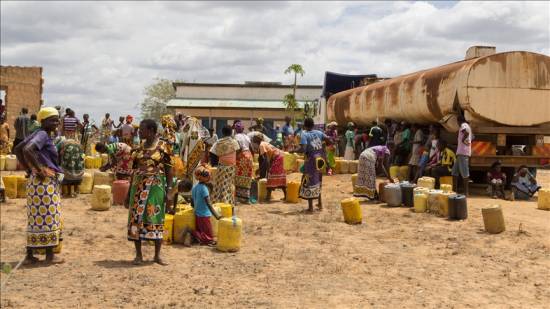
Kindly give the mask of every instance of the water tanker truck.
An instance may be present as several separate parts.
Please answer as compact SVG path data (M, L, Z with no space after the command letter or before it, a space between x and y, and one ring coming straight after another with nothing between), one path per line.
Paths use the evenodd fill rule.
M516 51L496 53L494 47L475 46L468 49L465 60L385 80L361 87L351 89L334 94L327 101L327 121L337 121L341 126L351 121L360 127L369 127L373 121L389 119L427 125L438 123L446 129L442 137L452 145L456 145L457 116L462 113L472 126L474 137L472 148L473 152L470 163L473 169L486 170L495 160L500 160L504 167L514 168L522 165L537 168L550 165L550 56L524 51Z

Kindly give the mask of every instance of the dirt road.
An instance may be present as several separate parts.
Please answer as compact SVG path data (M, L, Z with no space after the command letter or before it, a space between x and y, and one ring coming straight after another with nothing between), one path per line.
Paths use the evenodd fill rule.
M307 203L293 204L276 203L252 206L239 206L237 211L244 224L244 235L241 252L225 254L206 247L163 246L163 255L169 265L165 267L150 263L137 267L131 264L134 252L133 244L126 240L127 210L117 205L107 212L96 212L89 209L89 195L82 195L77 199L63 200L63 212L65 223L63 256L65 264L47 267L21 268L13 274L1 296L2 308L46 308L113 307L126 308L203 307L324 308L340 307L369 308L426 307L431 308L547 308L550 303L550 212L536 209L536 202L511 202L475 197L468 200L469 219L459 222L453 222L427 214L415 214L408 208L387 208L377 204L363 203L364 224L352 226L343 222L339 201L351 194L350 174L324 178L325 211L310 215L303 213ZM1 261L14 264L23 257L25 248L26 212L23 199L1 204ZM483 231L481 207L497 203L503 206L507 231L497 235L489 235ZM550 171L541 171L538 178L546 187L550 186ZM145 258L151 260L154 247L145 245Z

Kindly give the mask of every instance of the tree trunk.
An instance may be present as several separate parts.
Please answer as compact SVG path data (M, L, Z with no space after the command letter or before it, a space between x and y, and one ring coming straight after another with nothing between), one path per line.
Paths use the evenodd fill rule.
M295 72L293 89L293 93L294 105L297 105L296 93L297 83L297 72ZM291 109L292 123L293 127L297 126L296 125L295 114L295 107L297 106L295 106Z

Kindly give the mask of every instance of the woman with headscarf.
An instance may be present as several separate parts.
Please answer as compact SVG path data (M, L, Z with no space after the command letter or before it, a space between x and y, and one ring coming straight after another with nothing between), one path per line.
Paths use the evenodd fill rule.
M233 126L236 133L235 138L239 145L239 149L237 152L237 161L235 182L236 190L236 197L246 202L250 202L250 193L253 177L253 156L250 149L251 145L251 141L248 135L244 133L244 125L240 120L236 120Z
M359 158L358 172L356 184L354 188L354 196L361 197L366 197L370 199L377 199L378 195L376 191L376 171L377 167L381 168L389 181L393 183L394 181L390 176L385 166L384 162L390 155L390 151L387 146L375 146L368 148L362 152Z
M122 137L122 142L125 143L130 146L133 146L133 142L135 131L135 130L132 124L133 120L133 117L129 114L126 118L126 123L122 125L120 129Z
M300 189L300 198L308 200L308 211L313 212L313 200L318 199L318 209L322 211L322 201L321 197L322 185L322 172L325 167L325 155L323 149L323 142L326 141L330 143L328 136L322 132L317 130L313 130L314 122L312 118L306 118L304 121L304 129L301 134L301 148L300 152L304 152L304 169Z
M162 265L166 265L160 258L161 243L163 239L165 210L167 205L172 205L173 195L167 193L172 191L171 159L167 144L157 137L157 123L151 119L146 119L140 122L139 133L143 143L132 152L134 172L129 194L128 240L135 242L136 256L133 264L141 264L143 260L141 245L141 240L153 240L155 244L155 251L154 262Z
M327 175L331 176L332 174L332 169L336 166L335 159L335 158L337 154L337 141L338 139L337 124L336 122L332 122L328 124L326 133L325 134L330 138L332 142L331 143L326 145L326 153L328 166Z
M284 197L286 200L286 173L284 169L284 156L283 152L266 141L266 136L259 132L254 132L252 139L252 149L259 153L260 178L267 178L267 194L266 198L269 202L271 199L271 192L275 189L280 189L284 192Z
M346 144L344 158L346 160L355 160L355 137L354 126L353 122L349 122L347 125L347 131L345 132L345 136Z
M210 149L210 153L216 157L218 163L217 166L217 171L214 177L214 187L212 199L215 204L219 202L224 203L235 204L234 197L236 158L236 153L240 148L238 143L232 136L232 130L230 126L223 126L222 131L223 137L218 140Z
M193 179L193 173L203 157L205 149L205 141L209 136L208 130L203 127L199 119L192 117L188 117L183 128L182 139L182 150L181 155L184 165L184 172L188 179Z
M61 183L62 193L63 197L76 197L78 194L78 188L81 183L84 172L84 160L85 154L82 146L77 141L70 139L66 139L61 136L56 138L55 142L59 157L59 165L63 170L64 176Z
M105 144L100 142L95 145L95 150L99 153L103 154L105 153L109 156L108 163L101 167L99 171L105 172L110 168L114 174L117 180L130 180L133 172L132 167L132 148L128 145L124 143L117 143Z
M62 222L59 189L63 171L58 164L58 153L51 137L59 125L59 113L55 108L45 107L38 112L37 117L42 127L29 136L14 149L18 159L26 170L30 171L27 187L27 253L25 262L31 265L39 261L33 255L33 249L46 249L46 263L63 263L62 259L54 256L53 249L60 244L62 239L61 228Z

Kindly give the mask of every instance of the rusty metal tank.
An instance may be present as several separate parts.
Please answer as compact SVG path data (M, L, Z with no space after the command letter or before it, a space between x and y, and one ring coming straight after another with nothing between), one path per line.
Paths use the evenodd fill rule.
M540 54L522 51L513 51L487 55L453 63L386 80L362 87L355 88L332 95L327 102L327 113L328 121L336 121L341 124L351 121L359 125L366 126L377 119L382 120L388 118L422 124L439 122L450 131L457 131L456 116L459 111L464 111L467 120L474 126L535 126L550 123L550 57Z

